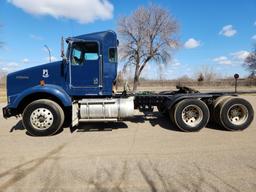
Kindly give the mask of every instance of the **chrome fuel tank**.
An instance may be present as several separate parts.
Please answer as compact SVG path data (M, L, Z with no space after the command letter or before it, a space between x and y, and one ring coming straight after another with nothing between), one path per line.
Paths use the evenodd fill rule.
M132 116L134 111L134 97L130 97L126 98L109 98L99 99L101 98L95 99L83 99L78 102L80 107L79 108L79 113L80 119L85 121L87 118L90 122L90 120L97 119L102 120L107 119L111 119L116 120L127 117Z

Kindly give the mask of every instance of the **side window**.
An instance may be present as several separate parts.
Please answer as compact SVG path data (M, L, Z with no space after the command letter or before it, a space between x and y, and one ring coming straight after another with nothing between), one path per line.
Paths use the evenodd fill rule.
M85 60L98 60L99 56L98 57L98 53L85 53L84 58L85 56Z
M73 49L73 56L79 59L81 59L81 51L76 49Z
M84 56L85 60L98 60L99 58L99 53L98 55L99 50L98 48L98 44L94 42L87 42L89 43L85 43L85 47Z
M72 61L72 65L79 65L83 64L82 52L83 48L83 44L81 43L75 43L73 44L72 53L72 59L71 57Z
M98 45L96 42L78 42L73 44L72 55L72 65L82 65L86 63L86 61L94 60L98 60L99 58L99 53L98 55L99 50Z
M109 48L109 61L112 62L117 62L117 48Z

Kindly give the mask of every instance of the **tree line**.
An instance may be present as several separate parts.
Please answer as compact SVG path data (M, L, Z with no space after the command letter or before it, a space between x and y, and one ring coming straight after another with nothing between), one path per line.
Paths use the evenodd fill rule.
M120 51L121 59L125 61L124 70L119 73L117 78L122 78L123 74L126 70L127 66L134 66L133 91L136 91L138 86L141 73L148 63L152 62L163 70L163 63L165 67L172 57L173 51L179 47L179 40L177 39L177 35L179 27L178 23L167 9L165 9L156 5L151 5L147 7L140 7L129 16L126 16L120 19L118 23L118 32L120 37L121 46L119 50ZM243 65L250 73L250 78L255 78L256 74L256 44L254 48L245 60ZM197 77L197 80L199 84L203 82L209 82L219 75L208 66L203 66ZM158 69L156 65L154 69Z

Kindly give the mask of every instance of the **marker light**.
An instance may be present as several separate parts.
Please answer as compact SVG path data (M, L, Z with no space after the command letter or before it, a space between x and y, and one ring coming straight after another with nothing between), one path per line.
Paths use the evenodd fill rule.
M44 86L45 85L45 81L43 80L40 81L40 86Z

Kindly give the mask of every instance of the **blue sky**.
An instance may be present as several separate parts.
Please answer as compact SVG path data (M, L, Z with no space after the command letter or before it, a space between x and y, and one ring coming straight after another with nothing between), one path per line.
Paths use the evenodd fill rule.
M110 29L116 30L118 18L125 15L129 15L138 7L152 3L157 4L169 10L179 23L180 27L179 37L182 45L173 55L172 61L164 71L163 77L166 79L172 79L186 75L193 77L204 66L208 66L224 76L231 76L235 73L239 73L244 77L249 74L242 66L243 60L256 42L256 0L156 0L124 0L120 1L116 0L97 0L93 1L89 0L58 0L54 1L50 0L32 1L34 0L0 0L0 22L3 26L0 30L0 40L5 42L4 48L0 49L0 69L9 72L23 68L46 63L48 59L48 54L44 47L45 43L50 48L53 56L52 60L60 60L60 40L61 36L67 37L92 32ZM145 68L143 76L149 78L158 78L160 73L155 73L155 69L153 63Z

